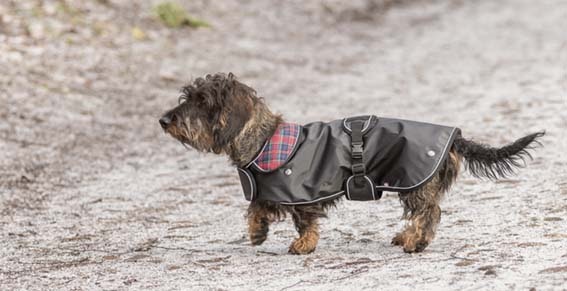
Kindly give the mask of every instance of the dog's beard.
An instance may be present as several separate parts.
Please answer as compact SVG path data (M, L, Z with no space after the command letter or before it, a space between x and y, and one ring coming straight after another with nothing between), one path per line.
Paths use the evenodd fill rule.
M163 133L170 136L181 143L183 147L184 147L188 150L194 150L194 148L191 144L190 142L186 141L187 138L182 134L179 133L179 129L177 129L174 131L172 131L168 129L166 129ZM184 132L185 135L188 132L186 128L183 130Z

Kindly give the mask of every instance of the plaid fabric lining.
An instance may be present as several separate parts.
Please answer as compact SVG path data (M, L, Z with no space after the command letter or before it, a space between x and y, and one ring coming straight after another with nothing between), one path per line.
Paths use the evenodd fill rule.
M284 164L292 153L299 137L300 129L300 125L291 123L281 123L275 133L265 145L261 152L254 161L254 164L263 171L271 171L278 168Z

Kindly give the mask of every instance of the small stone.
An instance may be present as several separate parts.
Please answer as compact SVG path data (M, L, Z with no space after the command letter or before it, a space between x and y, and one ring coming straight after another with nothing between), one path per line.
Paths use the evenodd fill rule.
M29 33L30 36L35 39L43 39L45 36L45 28L44 24L38 21L30 21L32 22L28 24L27 29Z

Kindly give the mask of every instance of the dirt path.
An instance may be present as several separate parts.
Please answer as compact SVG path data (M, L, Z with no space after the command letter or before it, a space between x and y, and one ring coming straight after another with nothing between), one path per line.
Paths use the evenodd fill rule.
M151 13L155 1L58 1L9 0L0 2L0 290L115 290L130 289L173 290L343 290L347 289L388 290L478 290L567 290L567 33L567 1L496 1L349 1L192 1L183 2L192 14L210 22L213 28L173 29L162 26ZM246 207L235 172L224 158L189 152L162 134L156 118L175 102L179 87L190 78L217 71L231 71L257 90L273 108L294 121L328 120L364 113L434 122L459 126L466 136L497 145L534 131L546 129L545 146L536 151L533 162L516 178L491 184L464 175L443 204L443 219L435 242L422 254L409 255L388 244L400 227L401 206L391 193L376 203L345 202L322 223L322 238L316 253L306 256L288 256L287 247L296 234L288 221L274 226L268 239L261 247L251 247L245 237L246 230L243 215Z

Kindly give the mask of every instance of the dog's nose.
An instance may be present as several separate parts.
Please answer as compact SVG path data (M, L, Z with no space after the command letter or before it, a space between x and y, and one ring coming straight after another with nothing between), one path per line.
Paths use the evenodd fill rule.
M163 116L159 121L160 124L163 129L167 129L167 127L171 124L172 120L172 118L166 115L167 116Z

